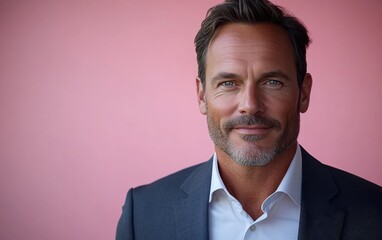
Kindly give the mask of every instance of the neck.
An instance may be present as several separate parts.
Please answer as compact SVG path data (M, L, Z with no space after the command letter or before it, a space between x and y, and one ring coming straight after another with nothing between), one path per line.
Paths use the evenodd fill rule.
M226 154L218 149L216 151L220 175L230 194L236 198L242 205L245 211L254 219L256 219L262 215L261 205L269 195L276 191L276 190L283 178L292 160L297 148L297 143L295 143L265 166L244 166L240 165L233 160Z

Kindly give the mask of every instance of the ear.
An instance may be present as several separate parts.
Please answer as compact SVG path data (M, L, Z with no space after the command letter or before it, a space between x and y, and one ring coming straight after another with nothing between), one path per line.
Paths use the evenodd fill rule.
M310 99L312 84L312 76L308 73L307 73L302 84L300 91L300 109L299 109L301 113L305 113L308 110Z
M196 84L197 96L199 107L200 112L204 115L208 114L207 113L207 108L205 98L205 94L202 82L201 82L200 78L196 78Z

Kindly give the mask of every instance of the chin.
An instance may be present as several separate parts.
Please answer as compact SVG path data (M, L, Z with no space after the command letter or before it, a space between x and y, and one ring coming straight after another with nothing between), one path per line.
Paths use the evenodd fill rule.
M237 163L242 166L264 166L271 162L278 154L276 145L271 146L267 145L265 146L259 142L246 142L247 147L239 144L230 145L224 152L228 155Z

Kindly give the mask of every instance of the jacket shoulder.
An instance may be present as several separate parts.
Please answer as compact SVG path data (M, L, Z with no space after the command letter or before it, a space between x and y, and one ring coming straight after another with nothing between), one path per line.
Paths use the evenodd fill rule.
M201 170L208 169L211 161L207 161L199 164L188 167L166 176L155 181L149 184L142 185L134 188L134 192L139 195L143 194L144 195L148 194L152 196L155 195L163 195L163 193L171 191L178 190L184 182L186 182L189 177L196 172Z
M356 200L362 202L367 202L374 203L382 208L381 201L382 203L382 187L365 179L348 172L341 170L337 168L326 165L324 165L328 170L331 174L339 189L339 194L346 196L349 202L352 202L352 200Z
M176 235L175 229L176 221L174 217L176 206L186 198L186 192L190 187L196 189L203 195L205 189L209 189L208 180L210 173L211 160L200 164L189 167L157 180L149 184L140 186L129 190L117 228L117 239L171 239L171 237Z
M310 182L309 187L316 187L323 189L322 185L332 185L333 182L336 186L337 196L343 199L350 203L357 201L361 202L382 200L382 187L365 179L343 170L322 163L313 157L307 152L303 149L302 153L304 159L303 166L305 165L303 172L305 171L306 178L304 179Z
M313 239L318 233L326 236L318 239L334 239L327 236L341 234L342 239L379 239L382 234L382 230L380 226L382 222L382 188L376 184L350 173L322 163L320 162L303 150L303 171L302 194L302 225L300 233L307 239ZM312 226L321 227L312 229Z

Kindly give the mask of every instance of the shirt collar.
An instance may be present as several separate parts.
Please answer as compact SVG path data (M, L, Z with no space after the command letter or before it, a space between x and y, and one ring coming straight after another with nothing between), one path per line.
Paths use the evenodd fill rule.
M288 194L291 199L297 204L300 206L301 204L301 194L302 172L302 159L301 148L298 144L297 147L296 152L286 173L283 178L279 186L276 191L277 192L282 192Z
M209 203L211 203L213 194L216 191L220 189L223 189L227 194L228 192L221 178L218 168L217 158L216 153L214 153L213 158L212 172L211 179L211 183L209 199Z
M302 160L301 149L299 145L297 145L296 153L295 154L286 173L276 191L279 192L286 193L296 204L301 205L301 193L302 171ZM216 190L222 189L229 195L228 191L225 186L222 180L218 169L218 165L216 152L213 157L212 173L211 178L211 184L209 198L209 202L211 203L213 194Z

